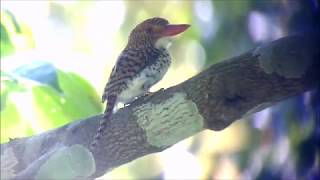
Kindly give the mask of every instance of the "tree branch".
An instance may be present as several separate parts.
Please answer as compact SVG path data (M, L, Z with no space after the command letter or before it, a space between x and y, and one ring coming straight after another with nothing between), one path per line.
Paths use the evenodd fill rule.
M205 129L222 130L241 117L254 113L277 102L319 86L320 74L319 68L320 66L319 35L315 34L288 36L277 40L238 56L214 65L190 79L178 85L162 91L158 91L154 95L141 98L114 114L110 120L105 134L94 152L90 152L87 148L93 140L101 115L74 122L54 130L30 137L15 139L8 143L1 145L1 162L7 164L1 167L1 174L6 172L5 176L11 178L32 178L51 177L64 178L87 177L95 178L102 175L111 169L148 154L161 151L194 134Z

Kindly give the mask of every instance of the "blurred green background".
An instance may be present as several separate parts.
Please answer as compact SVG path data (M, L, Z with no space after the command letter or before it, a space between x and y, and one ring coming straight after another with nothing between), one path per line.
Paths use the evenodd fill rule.
M178 84L191 77L215 63L240 54L263 43L297 32L307 32L313 29L319 29L319 3L314 0L302 0L298 1L282 0L249 1L241 0L217 1L145 1L141 0L131 1L116 0L112 1L19 1L1 0L1 143L8 142L9 138L24 137L43 132L86 117L101 113L103 109L100 98L111 69L126 43L128 35L133 27L145 19L156 16L166 18L172 23L190 23L192 27L175 40L170 50L173 60L173 64L163 80L153 87L152 90L169 87ZM205 131L183 141L163 152L147 156L116 169L100 178L125 179L295 179L299 178L308 179L319 178L319 149L317 143L319 139L319 90L314 90L289 99L243 120L237 122L221 132Z

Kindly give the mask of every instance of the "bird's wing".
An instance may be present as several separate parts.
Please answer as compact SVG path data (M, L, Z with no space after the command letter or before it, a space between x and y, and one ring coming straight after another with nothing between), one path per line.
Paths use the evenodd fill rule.
M115 66L114 66L112 71L108 82L105 87L103 96L102 97L102 102L103 102L108 99L109 96L117 96L120 92L126 88L127 88L127 81L135 77L138 73L142 71L148 63L148 59L149 59L144 51L137 49L127 49L129 50L124 50L119 57Z

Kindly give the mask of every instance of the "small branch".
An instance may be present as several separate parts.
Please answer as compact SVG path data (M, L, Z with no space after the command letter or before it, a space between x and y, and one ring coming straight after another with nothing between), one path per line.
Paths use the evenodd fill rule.
M101 117L100 115L77 121L57 129L27 138L16 139L6 144L1 144L1 158L5 157L7 164L11 164L12 169L10 177L19 179L19 177L30 178L51 176L74 178L79 176L92 178L100 176L111 169L148 154L161 151L194 134L205 129L221 130L227 127L236 120L244 116L249 115L282 100L302 93L319 86L320 78L320 53L318 44L320 40L319 36L314 34L286 37L257 48L237 57L226 60L212 66L206 70L190 79L174 87L158 92L151 96L140 98L129 106L122 109L113 115L107 127L106 133L95 151L91 153L88 148L94 136ZM59 165L64 167L63 170L59 169L60 174L50 174L48 170L54 171ZM5 169L1 165L1 171Z

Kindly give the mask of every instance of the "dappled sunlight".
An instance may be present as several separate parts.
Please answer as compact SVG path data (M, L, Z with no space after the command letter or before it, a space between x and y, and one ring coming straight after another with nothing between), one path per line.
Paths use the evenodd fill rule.
M245 122L237 121L228 128L221 131L215 132L216 131L213 132L208 130L204 131L200 134L199 135L204 139L203 144L200 149L198 153L216 153L233 152L238 151L245 147L245 145L250 142L248 142L248 138L250 135L248 131L247 130L246 124ZM206 143L209 141L211 143Z
M177 85L193 77L211 65L242 53L259 45L284 36L298 28L301 22L299 9L306 7L288 0L270 3L266 1L235 1L231 2L202 0L196 1L181 1L177 0L163 1L53 1L15 1L3 0L1 6L1 142L7 142L11 138L29 136L90 116L101 113L104 106L100 100L106 83L121 51L125 48L131 30L140 22L151 17L164 17L172 23L192 24L186 33L176 36L169 50L172 57L172 65L161 81L151 88L152 92ZM294 97L236 122L222 131L212 131L206 130L175 145L163 152L146 156L115 169L99 179L258 179L274 177L284 177L290 179L295 179L309 173L312 168L320 166L304 156L315 154L313 150L306 150L304 144L314 144L316 127L315 98L317 92L311 91L301 96ZM308 167L302 168L304 162Z
M36 117L32 99L32 94L28 93L15 93L11 95L12 101L16 102L15 104L20 111L19 112L21 118L21 122L25 122L28 126L30 126L33 132L37 134L43 132L45 129L40 123L38 118Z
M105 57L105 59L100 59L102 62L111 61L111 58L115 59L113 56L115 48L117 44L115 42L121 26L124 21L125 13L125 5L123 1L103 1L98 3L96 2L87 10L86 15L85 31L84 33L85 37L88 41L87 46L90 46L90 53L95 57Z
M162 173L162 172L164 165L161 160L161 155L157 154L149 154L151 155L144 156L129 163L123 166L116 168L110 172L107 173L99 179L111 179L109 178L116 179L141 179L139 178L149 179L157 176Z
M254 41L260 42L274 40L284 36L284 32L277 26L279 26L278 22L274 19L272 19L266 15L260 12L256 11L252 11L249 16L249 21L248 26L249 32L253 38Z
M236 165L235 160L229 157L221 157L218 161L219 166L217 168L213 175L212 179L241 179L240 176L238 168Z
M205 39L209 38L210 39L216 34L219 24L219 20L216 16L214 3L210 1L194 1L194 6L193 11L194 9L195 16L198 20L197 22L199 26L199 28L198 28L201 33L202 38Z
M201 165L199 161L196 157L196 156L186 150L185 147L181 148L178 148L182 145L177 144L176 145L169 149L164 151L161 155L161 159L163 163L164 179L199 179L201 176L201 169L202 171Z
M254 127L260 129L265 129L269 124L271 120L271 110L272 109L268 108L266 109L265 109L261 111L256 113L252 116L253 118L252 122L253 126Z

